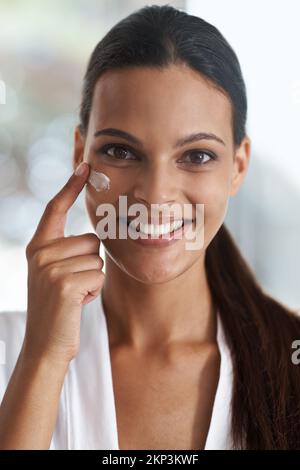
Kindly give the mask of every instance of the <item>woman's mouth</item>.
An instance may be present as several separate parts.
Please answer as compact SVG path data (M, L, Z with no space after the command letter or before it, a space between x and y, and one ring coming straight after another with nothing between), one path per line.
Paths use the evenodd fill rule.
M163 246L168 245L179 240L183 238L185 228L189 226L194 220L189 220L179 219L181 220L176 220L169 223L161 224L146 224L138 222L132 220L127 222L128 232L130 239L145 246Z

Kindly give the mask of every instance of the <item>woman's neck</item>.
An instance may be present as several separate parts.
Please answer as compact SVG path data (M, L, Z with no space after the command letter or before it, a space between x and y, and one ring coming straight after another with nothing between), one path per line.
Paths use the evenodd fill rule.
M106 276L102 291L102 297L109 330L110 343L117 345L125 344L137 350L142 350L156 345L169 344L174 342L203 343L216 341L216 314L207 280L204 264L204 255L194 265L181 275L170 281L158 284L148 284L142 283L123 272L107 255L106 260Z

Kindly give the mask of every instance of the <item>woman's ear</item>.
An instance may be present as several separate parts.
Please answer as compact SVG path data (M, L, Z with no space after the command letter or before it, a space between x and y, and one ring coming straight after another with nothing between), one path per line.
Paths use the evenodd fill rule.
M75 129L74 136L74 143L73 164L73 170L83 161L85 142L85 138L81 131L79 126L78 125Z
M242 141L239 147L235 151L233 167L232 177L230 189L230 196L235 195L238 191L246 175L249 163L251 147L251 141L249 137L245 136Z

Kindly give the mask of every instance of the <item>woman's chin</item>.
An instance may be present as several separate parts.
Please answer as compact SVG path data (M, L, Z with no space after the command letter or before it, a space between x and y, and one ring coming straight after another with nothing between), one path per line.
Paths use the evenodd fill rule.
M167 252L163 250L161 251L156 250L152 251L136 251L121 249L116 249L117 247L109 242L104 241L105 249L108 256L115 265L124 273L139 282L146 284L159 284L168 282L176 278L182 274L199 259L195 252L191 252L189 257L184 256L185 252L184 253L171 250Z
M155 284L160 284L168 282L177 277L180 273L175 273L174 270L167 271L165 270L162 271L158 269L151 269L146 271L139 269L128 269L127 274L135 279L139 282L150 285Z
M153 262L143 263L129 262L128 261L121 264L118 263L120 268L128 275L133 278L139 282L146 284L159 284L168 282L177 277L185 271L184 267L177 264L171 263L157 263Z

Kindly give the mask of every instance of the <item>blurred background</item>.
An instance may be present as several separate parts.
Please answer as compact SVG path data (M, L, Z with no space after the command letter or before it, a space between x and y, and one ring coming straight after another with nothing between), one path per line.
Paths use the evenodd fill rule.
M43 0L0 0L1 27L0 32L0 310L26 310L27 272L25 247L32 236L47 202L60 189L72 171L73 132L78 120L82 81L88 59L95 45L116 22L147 3L139 0ZM216 0L180 0L171 2L158 1L148 3L163 4L167 3L209 21L219 29L237 53L247 86L249 108L247 129L252 141L251 163L244 185L238 194L231 199L225 221L260 282L268 292L291 308L300 309L300 251L299 246L300 224L300 152L298 142L300 118L300 60L298 49L300 30L297 23L300 12L300 4L295 0L260 1ZM65 235L92 231L81 194L69 213Z

